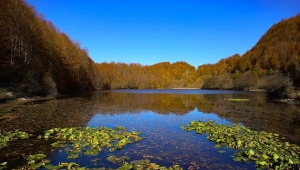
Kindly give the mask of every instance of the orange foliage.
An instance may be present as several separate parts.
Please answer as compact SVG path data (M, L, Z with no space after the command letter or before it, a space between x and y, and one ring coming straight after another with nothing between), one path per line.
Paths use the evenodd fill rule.
M164 62L156 64L149 66L142 66L141 64L137 64L131 63L132 64L118 63L113 62L111 63L104 63L96 64L101 76L103 83L102 87L105 89L116 89L133 88L137 89L146 88L165 88L170 87L171 81L183 79L187 81L191 79L192 83L194 75L193 72L196 71L194 67L184 62L178 62L171 64L168 62ZM182 85L186 86L187 84Z
M262 76L268 72L277 70L286 74L288 73L294 81L294 85L300 86L300 43L300 14L297 14L296 16L280 22L272 26L261 38L258 42L252 49L248 51L241 57L237 54L225 59L220 60L217 64L207 64L199 66L197 70L198 78L200 77L219 76L225 74L233 74L237 71L240 73L244 73L250 71L252 72L255 71L255 66L259 67L258 75Z
M28 5L25 0L0 0L0 8L1 12L0 17L0 53L1 57L0 66L0 81L5 82L22 82L28 84L36 79L43 80L46 75L55 81L59 92L72 92L80 90L97 89L98 79L97 80L98 70L94 68L94 63L89 57L86 50L81 48L79 42L73 42L65 33L61 33L50 21L46 21L42 15L37 13L34 8ZM42 81L37 83L41 85L46 83Z

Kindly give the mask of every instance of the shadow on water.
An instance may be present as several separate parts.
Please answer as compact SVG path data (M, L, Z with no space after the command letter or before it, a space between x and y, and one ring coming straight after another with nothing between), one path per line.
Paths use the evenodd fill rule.
M256 169L252 163L243 164L239 162L234 162L231 157L235 151L227 148L214 148L214 143L207 141L205 135L198 136L194 133L187 133L179 128L179 124L187 124L192 120L198 120L207 121L211 119L224 124L236 123L244 125L252 129L278 133L293 143L300 143L300 111L298 106L274 103L267 100L264 93L251 92L200 90L117 90L113 91L92 92L81 94L76 97L54 99L27 105L11 103L0 105L0 130L5 131L19 129L27 132L36 133L56 127L65 127L88 126L92 127L105 126L110 127L123 126L130 130L142 131L145 138L140 143L129 145L118 151L111 153L117 156L128 155L132 159L149 159L153 162L166 166L174 164L179 164L186 169ZM26 149L26 146L14 147L8 147L0 151L0 162L25 154L31 154L41 151L48 154L54 164L67 160L64 152L52 151L45 142L42 147ZM101 158L101 162L94 163L90 161L93 157L84 156L72 161L88 167L118 167L106 160L110 151L104 150L97 157ZM230 98L246 98L251 100L245 102L234 102L226 100ZM8 151L16 154L9 156L4 156ZM38 145L38 142L33 142L32 146ZM218 153L223 149L226 153Z

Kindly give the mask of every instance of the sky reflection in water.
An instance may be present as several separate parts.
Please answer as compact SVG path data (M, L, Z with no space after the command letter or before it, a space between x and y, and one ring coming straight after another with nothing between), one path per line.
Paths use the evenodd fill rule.
M108 167L117 168L118 165L110 163L106 159L109 154L120 156L126 155L130 157L130 161L138 159L149 159L153 162L165 166L170 166L177 163L186 169L190 168L195 169L256 169L253 162L245 164L232 161L235 150L227 148L214 148L215 144L207 140L205 135L200 136L192 132L188 133L180 129L180 124L188 125L191 120L199 120L206 121L213 120L217 123L227 124L236 123L249 125L253 128L276 132L276 129L272 129L272 122L276 121L275 125L282 121L281 118L274 120L268 114L276 114L283 113L291 109L283 106L270 107L275 105L272 103L268 103L261 93L256 93L229 91L202 91L203 95L199 90L169 90L162 94L163 90L118 90L116 91L97 92L92 94L84 94L89 101L88 103L94 103L89 107L96 112L92 118L87 122L86 126L93 127L105 126L112 128L116 126L124 126L130 131L139 131L143 132L142 136L145 137L140 143L128 145L121 150L110 153L107 149L102 152L96 157L84 156L74 161L78 163L82 166L95 167ZM57 163L65 160L65 152L57 152L52 155L53 161ZM250 102L228 102L223 99L232 97L241 98L250 98ZM95 158L101 158L101 165L89 161ZM269 125L265 125L265 121L270 121ZM225 150L225 153L220 153L219 150Z
M241 169L245 168L249 169L254 168L254 165L250 163L246 165L234 162L231 157L234 152L230 149L226 149L222 148L218 149L214 148L214 143L208 141L205 135L198 136L194 133L188 133L182 130L179 125L182 124L188 125L191 120L199 120L206 121L213 120L217 123L230 124L230 122L221 118L214 114L203 114L196 109L184 115L178 115L172 114L164 115L153 112L141 112L137 114L126 113L118 115L107 115L97 114L88 122L87 126L94 127L104 126L113 128L116 125L124 126L129 130L139 131L143 132L142 136L147 137L140 142L141 143L127 146L117 154L119 155L126 154L132 158L141 159L149 159L154 162L167 166L171 166L173 164L179 164L187 169L188 167L192 167L196 169L203 168L211 169L216 168L232 168ZM225 149L227 153L222 154L217 151ZM131 153L135 151L135 155Z

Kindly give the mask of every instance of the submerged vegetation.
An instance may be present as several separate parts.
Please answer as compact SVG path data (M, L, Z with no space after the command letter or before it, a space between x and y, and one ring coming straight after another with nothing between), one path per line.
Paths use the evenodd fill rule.
M191 131L195 131L198 135L204 134L208 135L207 139L216 143L216 147L229 147L237 150L234 156L234 161L243 161L241 162L255 161L257 168L288 169L293 169L300 168L300 147L294 144L290 144L289 142L282 142L280 139L278 134L261 131L255 131L243 126L235 124L227 126L223 124L215 124L214 121L203 122L201 121L191 121L188 126L180 125L183 130Z

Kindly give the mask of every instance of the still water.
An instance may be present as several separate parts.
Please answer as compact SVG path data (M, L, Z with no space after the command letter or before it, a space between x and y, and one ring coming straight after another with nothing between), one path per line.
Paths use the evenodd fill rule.
M70 97L15 105L2 105L0 115L10 117L0 122L0 130L9 130L18 129L35 134L54 127L71 127L84 126L95 127L104 126L108 127L123 126L129 130L140 131L144 139L138 143L127 145L122 149L111 153L107 150L102 151L98 156L82 156L74 160L67 159L66 153L58 149L54 150L45 142L31 141L31 144L18 143L11 147L6 148L0 151L0 162L10 159L14 159L16 167L22 164L17 155L24 154L32 154L40 152L46 153L54 165L60 162L75 162L83 166L94 168L104 167L109 168L116 168L120 165L109 163L106 159L110 153L116 156L128 155L130 160L148 159L152 162L164 166L170 166L174 164L178 164L185 169L255 169L255 164L251 162L245 164L233 161L232 157L236 151L229 148L214 148L215 144L207 140L205 135L198 135L193 132L187 132L180 129L180 124L188 125L190 121L195 120L209 121L213 120L217 123L227 124L235 123L243 125L255 130L263 130L269 132L278 133L289 142L300 144L300 110L299 106L276 103L268 100L262 92L227 91L215 90L113 90L109 91L91 92ZM224 100L229 98L246 98L251 100L243 102L235 102ZM100 158L99 162L91 162L96 158ZM5 157L4 153L13 153ZM219 153L222 149L226 153Z

